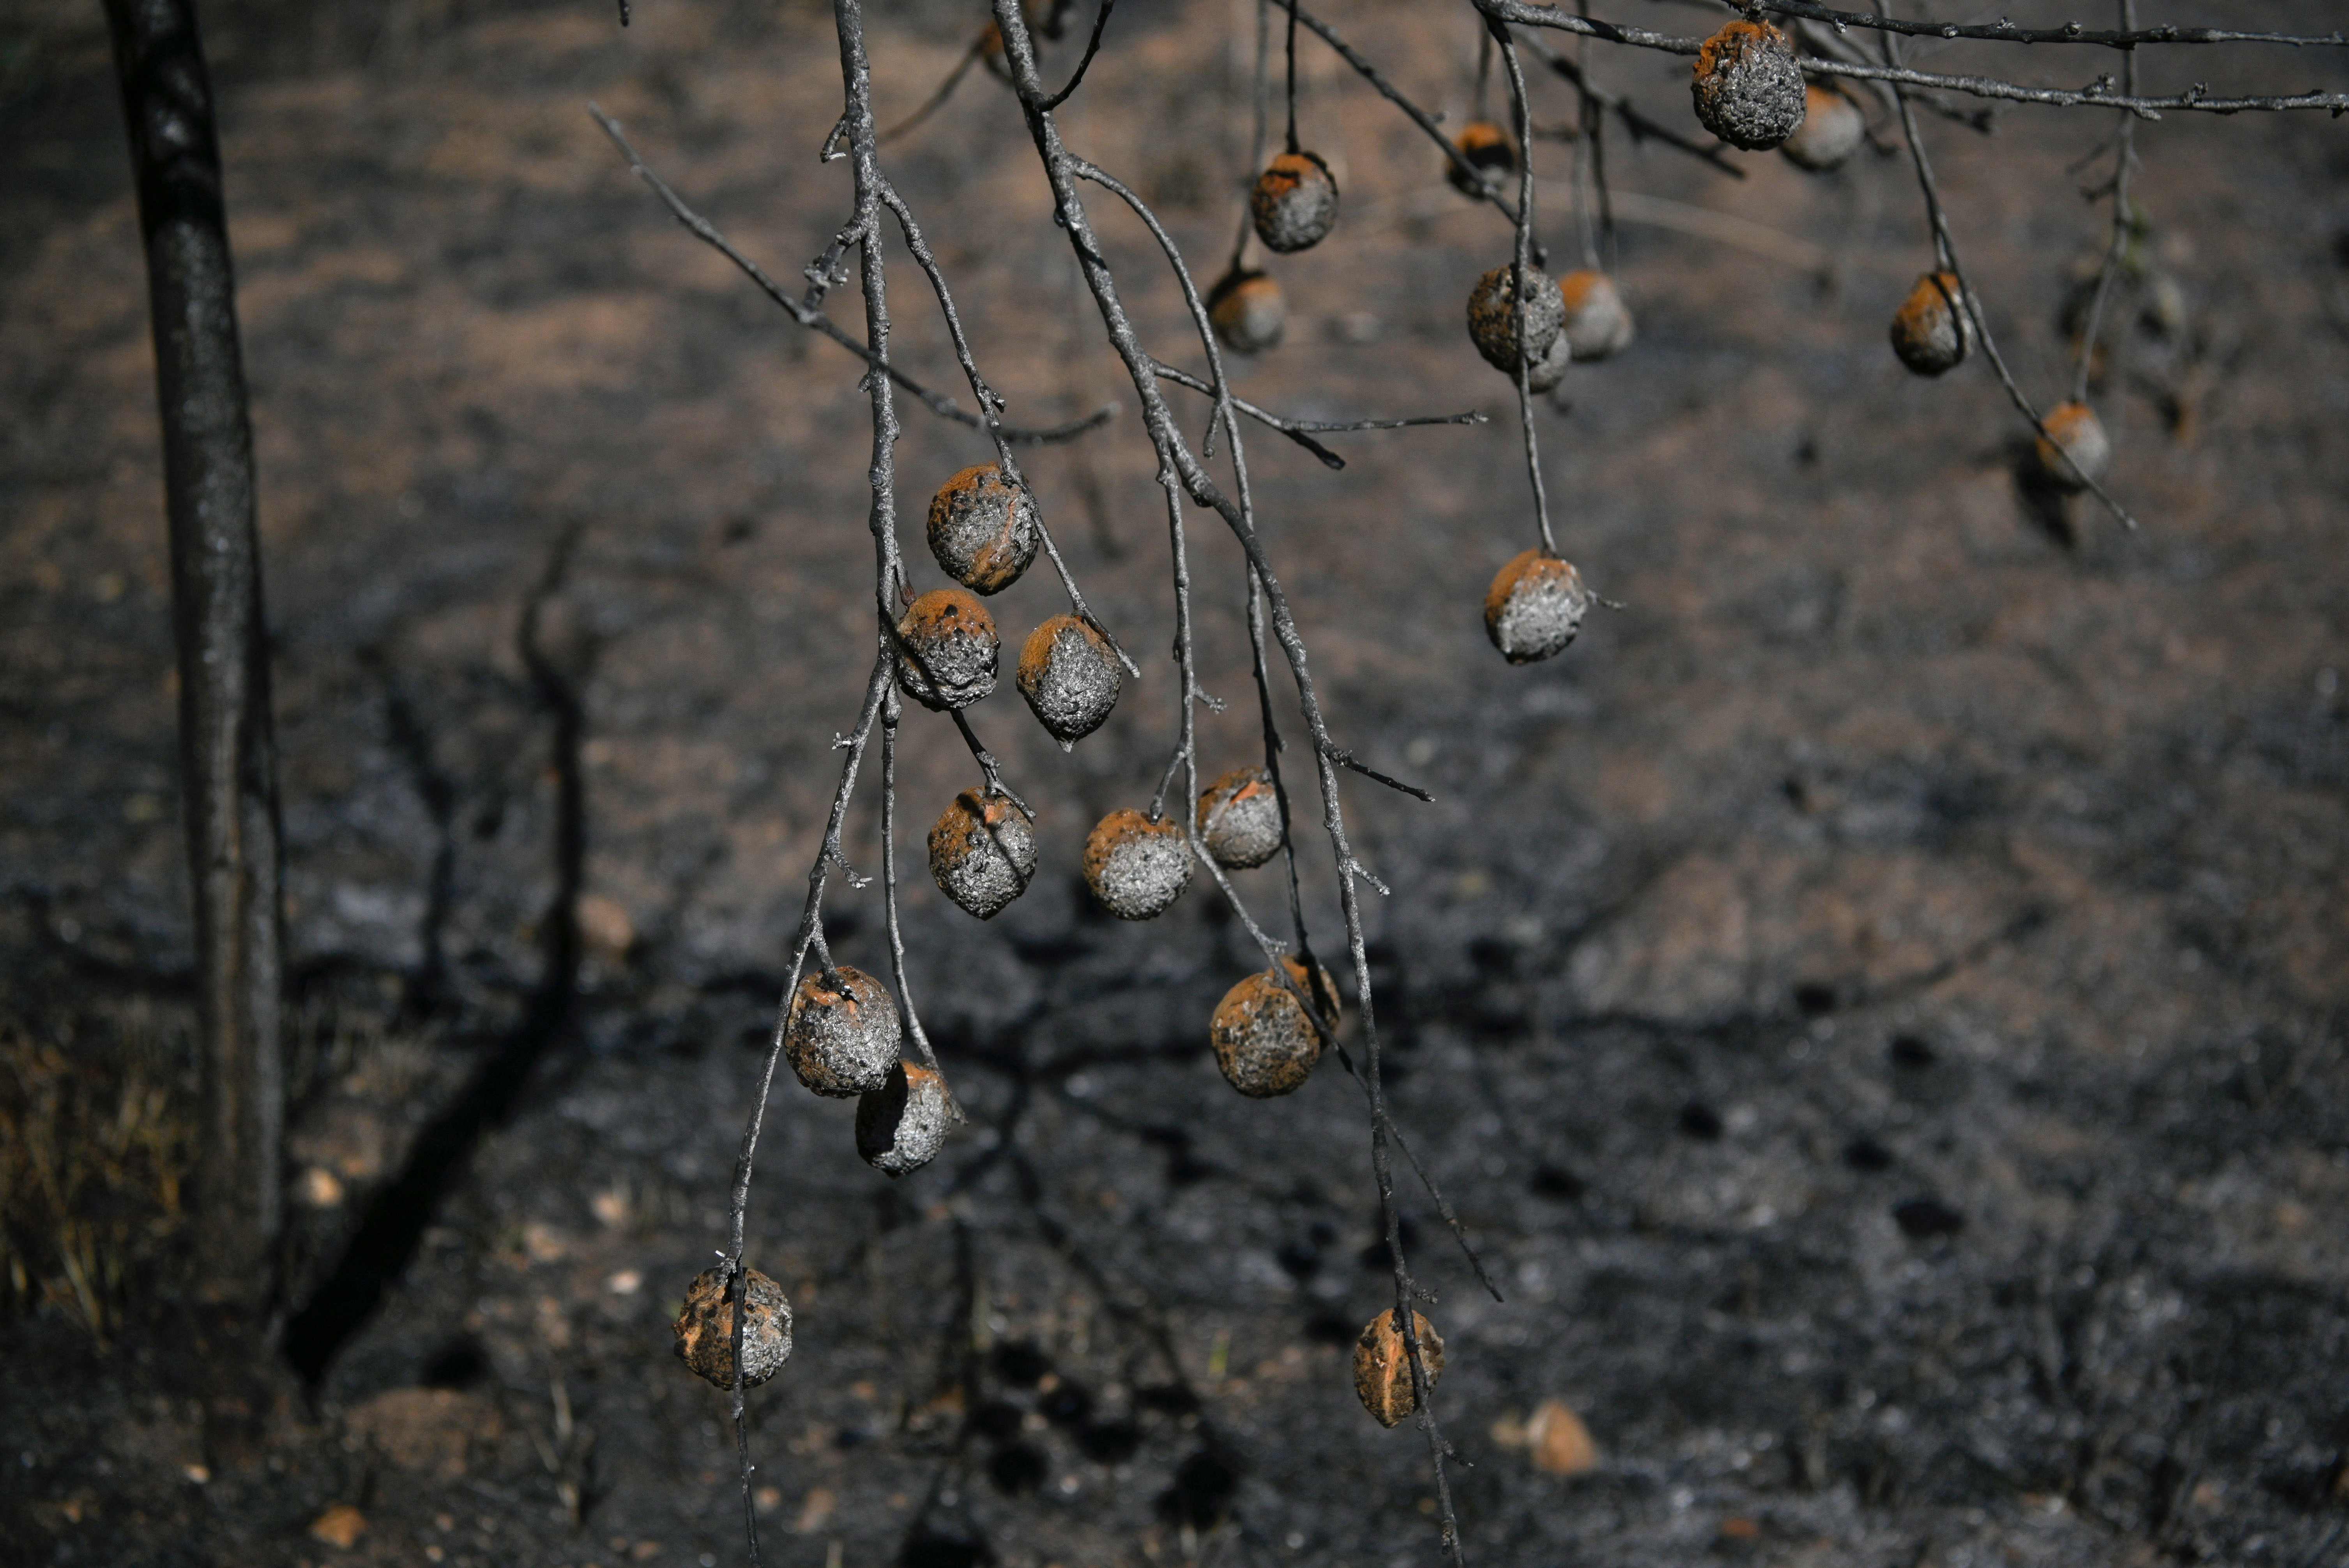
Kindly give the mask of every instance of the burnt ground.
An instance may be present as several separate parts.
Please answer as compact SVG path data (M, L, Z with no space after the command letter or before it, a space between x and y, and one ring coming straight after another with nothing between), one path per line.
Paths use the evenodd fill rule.
M1342 740L1438 795L1350 792L1397 1108L1508 1299L1480 1296L1426 1204L1410 1194L1472 1560L1488 1563L2230 1563L2349 1562L2349 1062L2341 497L2349 493L2349 141L2338 121L2174 117L2144 129L2154 283L2098 398L2120 448L2117 490L2147 522L2135 536L2018 481L2013 421L1982 366L1909 379L1881 324L1925 260L1902 165L1876 158L1824 181L1758 156L1737 181L1657 148L1612 148L1621 274L1641 325L1624 357L1577 371L1541 432L1566 550L1625 605L1561 660L1506 668L1484 644L1485 580L1530 538L1507 397L1461 339L1459 302L1507 253L1387 107L1309 46L1305 99L1348 196L1338 235L1284 263L1291 338L1243 390L1302 416L1486 409L1485 428L1340 438L1341 473L1257 431L1261 503ZM0 992L13 1117L88 1074L86 1138L158 1118L153 1165L106 1167L74 1232L12 1193L0 1542L26 1563L739 1563L744 1559L722 1401L670 1357L666 1317L722 1237L726 1183L802 887L869 652L864 407L849 366L696 247L628 177L583 109L593 96L649 158L781 276L814 253L846 208L842 168L812 156L838 107L823 19L771 7L649 0L626 36L595 6L223 5L213 17L263 482L299 1020L282 1340L317 1374L264 1359L234 1397L176 1292L171 1111L185 1078L187 934L173 786L167 579L135 217L95 6L39 4L0 23ZM1034 455L1045 512L1102 614L1145 659L1119 715L1064 759L1005 688L975 717L1041 817L1045 871L1018 905L979 926L916 876L906 897L913 980L972 1119L937 1164L894 1185L854 1158L846 1106L778 1088L751 1219L752 1261L782 1280L799 1314L786 1373L752 1399L770 1562L1381 1564L1437 1557L1424 1451L1356 1408L1343 1347L1385 1297L1365 1125L1334 1069L1286 1101L1244 1102L1214 1070L1204 1025L1222 988L1256 965L1196 892L1144 927L1108 921L1076 885L1076 851L1101 812L1147 797L1170 727L1164 532L1129 390L1081 307L1048 202L1002 90L982 75L895 153L1017 418L1122 416L1085 441ZM1128 173L1200 257L1227 243L1246 117L1221 39L1246 6L1129 0L1067 121L1072 143ZM1960 239L2028 385L2064 382L2065 294L2101 238L2068 170L2108 129L2103 118L2017 111L1987 139L1934 121ZM1207 763L1245 757L1252 721L1236 551L1211 528L1192 535L1208 685ZM1332 17L1425 98L1465 109L1471 30L1353 0ZM877 48L885 119L912 107L977 25L961 9L883 7ZM1177 302L1129 221L1100 210L1120 270L1161 352L1182 359ZM972 779L939 722L907 725L905 810L914 829ZM900 449L916 500L984 449L916 409ZM1529 1462L1525 1427L1546 1400L1578 1412L1597 1463L1558 1477ZM898 355L950 385L944 338L901 265ZM832 938L844 959L881 967L875 895L840 890ZM1599 66L1675 124L1682 67L1609 56ZM2199 58L2191 75L2342 78L2339 60ZM1009 630L1057 608L1040 576L995 602ZM586 851L560 862L558 816L575 782ZM575 913L585 954L574 975L541 957ZM310 1532L346 1504L365 1521L337 1547ZM1563 187L1545 187L1552 239L1572 253ZM876 866L877 827L860 810L847 852Z

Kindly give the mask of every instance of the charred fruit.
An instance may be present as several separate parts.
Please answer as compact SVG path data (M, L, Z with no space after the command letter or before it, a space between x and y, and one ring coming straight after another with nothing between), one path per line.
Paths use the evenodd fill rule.
M727 1270L721 1265L702 1272L689 1283L680 1314L673 1324L675 1352L690 1370L721 1390L734 1387L734 1303L728 1299ZM747 1308L742 1321L741 1383L748 1387L762 1384L781 1369L792 1351L792 1311L780 1284L756 1269L745 1269L741 1284Z
M808 974L795 989L786 1019L785 1053L796 1077L809 1090L830 1098L850 1098L882 1087L898 1057L901 1026L896 1006L888 989L874 977L850 965Z
M1090 889L1105 909L1120 919L1137 921L1154 918L1170 907L1186 888L1192 871L1190 850L1179 820L1172 817L1154 822L1139 810L1122 808L1104 816L1089 835L1082 857L1083 874Z

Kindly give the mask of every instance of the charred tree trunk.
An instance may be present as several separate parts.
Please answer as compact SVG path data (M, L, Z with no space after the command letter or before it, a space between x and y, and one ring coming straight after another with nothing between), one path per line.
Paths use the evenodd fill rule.
M270 1294L282 1200L281 928L280 840L251 436L212 102L191 0L106 0L129 139L148 268L164 453L178 672L181 760L200 1003L202 1097L196 1189L200 1266L206 1295L249 1301Z

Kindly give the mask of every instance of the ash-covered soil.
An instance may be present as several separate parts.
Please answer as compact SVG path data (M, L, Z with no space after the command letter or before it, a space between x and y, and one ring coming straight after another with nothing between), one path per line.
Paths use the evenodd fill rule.
M1445 188L1419 134L1309 39L1299 58L1306 138L1344 191L1335 235L1276 266L1290 306L1288 344L1239 373L1243 393L1309 418L1485 409L1493 422L1331 439L1333 471L1248 430L1257 494L1340 739L1433 806L1349 781L1397 1114L1506 1299L1484 1296L1415 1188L1408 1221L1449 1353L1438 1402L1474 1563L1940 1565L2349 1561L2349 131L2325 118L2173 116L2138 128L2149 283L2125 297L2098 403L2117 447L2127 533L2017 483L2017 425L1985 366L1908 377L1883 323L1928 263L1904 162L1867 153L1842 174L1732 154L1746 179L1611 139L1618 272L1640 324L1620 359L1577 369L1540 414L1547 477L1565 551L1621 610L1597 612L1566 656L1515 669L1485 642L1479 608L1496 567L1533 541L1509 392L1465 340L1474 280L1509 254L1503 221ZM224 6L214 20L274 626L301 1091L288 1304L376 1305L306 1390L289 1372L233 1397L167 1267L123 1285L122 1323L102 1349L54 1303L11 1319L0 1380L0 1542L26 1563L622 1564L744 1562L726 1401L670 1354L667 1319L723 1239L728 1180L823 811L872 652L866 423L854 367L697 245L629 175L585 111L592 97L687 198L788 283L848 210L848 174L814 153L839 108L826 18L806 7L643 0L621 34L607 6L377 7L380 19ZM769 1562L1378 1565L1439 1557L1418 1436L1374 1427L1355 1403L1352 1335L1391 1297L1354 1085L1327 1065L1301 1093L1243 1100L1217 1075L1206 1019L1224 988L1260 965L1195 888L1170 915L1128 927L1094 910L1075 878L1084 830L1148 799L1174 726L1166 527L1131 391L1085 300L1005 90L975 70L947 109L890 149L1013 418L1035 425L1121 406L1088 438L1025 459L1070 563L1144 671L1107 727L1062 757L1005 681L972 717L1038 810L1043 870L1027 896L982 926L947 904L917 868L905 892L912 989L971 1120L934 1166L895 1184L859 1163L849 1106L777 1087L750 1218L751 1260L789 1292L797 1349L751 1401L761 1534ZM43 4L0 23L0 960L10 1029L91 1041L129 1013L182 1041L189 965L175 799L168 592L141 259L97 7ZM1251 7L1128 0L1065 124L1072 147L1129 178L1211 277L1238 201ZM1953 223L2005 348L2044 399L2069 380L2059 316L2103 215L2105 114L2004 114L1992 138L1929 119ZM1203 720L1210 773L1255 744L1238 553L1195 516L1191 559L1206 688L1228 703ZM1330 19L1456 123L1469 108L1475 34L1464 14L1350 0ZM910 111L975 35L975 6L880 7L874 46L885 121ZM943 720L909 712L900 851L978 779ZM1128 296L1161 356L1189 366L1179 303L1142 230L1094 205ZM2150 57L2150 84L2344 79L2318 54ZM930 490L985 446L910 407L899 457L906 537ZM895 354L950 391L955 372L919 275L893 251ZM1591 68L1687 129L1685 65L1597 52ZM844 961L885 969L877 892L834 884L829 932ZM1544 232L1577 251L1568 148L1542 142ZM546 911L575 873L576 986L545 971ZM1011 637L1062 606L1041 568L990 605ZM2066 81L2095 68L1951 47L1918 57ZM587 849L558 854L566 779L579 784ZM846 853L878 869L871 780ZM2260 6L2260 25L2333 25L2320 5ZM1691 7L1618 5L1645 23L1702 30ZM1335 938L1326 872L1308 877L1316 933ZM1537 120L1569 122L1564 88L1539 81ZM1277 911L1277 870L1242 874L1256 907ZM1551 1401L1575 1412L1596 1452L1578 1455Z

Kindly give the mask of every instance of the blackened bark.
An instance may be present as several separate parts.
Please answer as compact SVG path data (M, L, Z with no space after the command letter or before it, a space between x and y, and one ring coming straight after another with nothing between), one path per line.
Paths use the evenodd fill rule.
M281 1218L284 1089L279 1036L282 975L280 841L251 433L242 367L215 119L192 0L105 0L126 114L148 267L164 453L179 684L181 760L200 996L202 1101L195 1189L200 1264L206 1294L222 1300L256 1300L274 1292L273 1248Z

